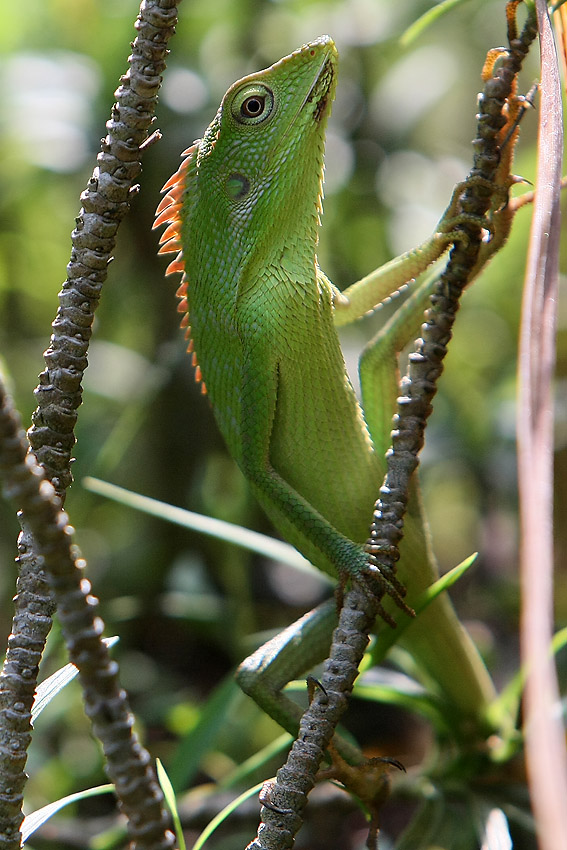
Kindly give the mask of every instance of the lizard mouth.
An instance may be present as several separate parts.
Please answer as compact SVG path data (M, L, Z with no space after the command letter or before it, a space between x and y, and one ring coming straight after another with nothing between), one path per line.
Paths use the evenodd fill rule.
M326 49L310 87L303 100L297 108L285 130L272 150L272 154L281 148L299 117L304 111L308 107L312 117L312 127L320 124L322 120L328 117L331 104L334 98L334 93L337 68L336 51L333 46Z
M332 100L331 90L335 75L335 64L330 55L327 55L320 69L312 87L305 101L305 105L308 103L314 103L313 119L318 122L327 115L330 104Z
M308 92L294 115L280 141L280 145L291 130L299 116L308 105L312 108L313 123L320 123L322 119L327 117L330 110L330 105L334 97L334 83L336 76L336 58L332 51L328 50L324 55Z

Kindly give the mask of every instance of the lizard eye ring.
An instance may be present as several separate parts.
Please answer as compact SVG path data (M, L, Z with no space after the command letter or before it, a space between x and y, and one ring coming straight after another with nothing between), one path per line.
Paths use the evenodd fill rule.
M265 86L258 84L253 85L249 85L239 91L235 96L232 105L232 114L236 121L242 124L258 124L266 120L273 114L275 102L273 92Z

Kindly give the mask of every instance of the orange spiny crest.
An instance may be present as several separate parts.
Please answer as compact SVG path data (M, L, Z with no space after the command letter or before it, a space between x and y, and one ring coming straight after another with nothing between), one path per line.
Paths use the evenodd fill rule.
M198 364L196 364L195 373L195 382L201 384L201 394L207 394L206 386L202 378L201 370Z
M185 173L186 167L182 172L180 171L173 175L175 177L180 173L179 181L169 189L168 193L166 197L174 203L179 202L183 194L184 188L184 184L182 181L183 176Z
M182 198L185 188L187 170L192 157L197 149L197 144L195 144L184 152L185 157L177 170L163 186L162 191L166 193L157 207L153 229L167 223L168 226L160 238L160 245L159 254L178 252L181 267L170 264L165 274L169 274L179 271L183 272L182 257L182 249L180 229L181 225Z
M182 248L180 241L176 238L170 238L169 241L162 245L158 251L158 255L166 254L169 253L180 252Z
M181 203L177 204L167 204L160 212L159 205L156 211L157 215L154 222L152 229L155 229L163 224L170 222L174 216L178 214L182 207Z
M168 194L160 202L156 210L157 217L156 218L153 225L153 229L168 221L173 217L174 213L181 209L181 203L175 203Z
M175 273L184 273L184 264L182 251L180 251L177 256L175 260L170 263L167 267L165 273L165 277Z
M157 208L153 228L168 225L159 240L160 248L157 254L163 254L177 252L177 256L167 267L165 272L166 276L176 273L182 273L182 281L175 295L180 299L177 309L182 314L181 327L185 329L185 337L189 342L187 351L192 354L192 362L195 369L195 380L201 383L201 392L206 394L206 388L202 380L202 374L198 363L190 333L187 293L188 285L185 269L181 239L181 214L183 203L183 195L185 190L187 169L191 160L198 148L198 141L182 152L183 159L177 171L169 179L162 188L164 195Z
M173 187L179 186L179 184L183 185L185 174L190 160L198 148L198 141L196 141L188 148L182 152L181 156L184 157L178 169L167 181L162 188L162 192L165 192Z
M166 229L162 234L160 238L159 243L161 245L166 242L173 239L177 239L179 235L179 231L178 227L177 222L172 222Z

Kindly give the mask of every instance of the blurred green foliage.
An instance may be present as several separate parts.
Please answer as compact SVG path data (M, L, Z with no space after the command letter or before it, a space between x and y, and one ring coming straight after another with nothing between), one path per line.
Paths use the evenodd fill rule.
M164 139L146 152L140 193L120 231L115 258L98 312L77 431L75 482L66 503L111 635L121 635L116 653L144 737L166 766L174 759L178 743L199 721L199 704L221 678L260 641L254 633L283 626L316 601L322 591L238 551L102 500L81 488L83 475L96 475L153 497L264 530L270 529L222 445L207 403L199 394L178 326L173 281L165 281L151 225L161 186L177 167L180 152L203 133L228 85L326 31L335 38L341 55L339 88L329 130L325 211L319 261L332 280L342 287L427 236L443 212L453 186L470 168L480 72L487 49L505 42L505 21L502 0L471 0L444 17L409 47L401 49L398 37L430 4L422 0L394 3L389 0L278 0L184 0L156 121ZM0 36L0 356L26 427L33 407L33 394L69 253L69 234L79 209L78 197L89 176L132 38L136 4L123 0L29 0L24 11L12 3L3 8ZM470 621L498 682L505 682L517 665L516 631L518 611L516 488L514 421L517 336L529 211L519 213L509 244L465 298L430 425L423 465L423 490L442 569L449 569L477 548L481 559L453 594L461 615ZM97 747L89 738L75 683L43 713L30 755L29 805L34 808L81 787L103 781ZM279 732L241 697L237 708L201 769L204 777L220 778ZM9 634L17 522L6 505L0 505L0 634ZM557 469L567 467L567 336L564 310L559 319ZM535 115L526 115L516 171L530 180L535 168ZM345 337L345 355L352 370L363 341L383 319L379 313ZM411 760L412 734L384 723L396 755ZM50 639L46 675L65 659L56 629ZM557 556L561 576L565 572L566 524L559 522ZM558 516L567 510L566 475L558 474ZM534 51L522 79L526 91L538 73ZM558 617L565 619L567 597L560 591ZM384 744L365 729L370 746Z

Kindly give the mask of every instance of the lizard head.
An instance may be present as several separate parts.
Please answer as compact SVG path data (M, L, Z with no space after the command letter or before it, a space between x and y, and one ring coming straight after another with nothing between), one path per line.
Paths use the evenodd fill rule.
M199 181L214 183L216 189L214 201L228 220L233 216L241 228L247 218L253 218L256 207L268 210L284 209L288 203L297 208L300 195L311 195L309 201L312 205L317 203L321 190L325 128L335 90L336 80L337 52L333 41L326 35L291 53L267 69L248 76L232 85L225 95L215 118L199 146L196 162Z
M255 263L267 263L291 245L299 261L314 260L321 203L325 130L336 86L337 51L331 37L323 36L300 48L268 68L239 80L228 89L213 120L202 138L185 152L186 157L177 172L164 186L165 196L158 207L155 225L169 224L161 239L161 253L177 252L166 273L183 272L183 281L178 293L181 298L180 311L186 313L193 288L230 282L235 294L247 267L253 276Z
M186 274L193 279L193 260L197 263L199 246L215 242L214 250L226 256L239 246L245 254L252 238L258 246L263 234L277 243L277 233L285 230L290 237L307 236L316 241L322 186L325 129L336 87L337 52L331 37L323 36L300 48L263 71L247 76L231 86L223 98L216 116L201 139L184 153L189 155L163 189L168 192L158 208L158 222L171 224L162 237L163 253L183 247ZM230 245L217 242L223 236Z

